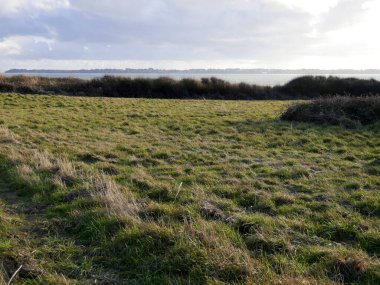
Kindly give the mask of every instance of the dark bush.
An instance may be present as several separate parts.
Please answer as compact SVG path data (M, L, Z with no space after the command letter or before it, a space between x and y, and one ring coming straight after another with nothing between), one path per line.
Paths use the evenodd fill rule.
M346 94L352 96L360 96L364 94L380 94L380 82L373 79L368 80L364 79L350 78L342 78L330 76L329 77L319 76L303 76L293 80L283 86L277 88L280 93L291 94L296 97L309 98L313 98L321 96L340 94Z
M346 127L353 128L363 124L368 124L380 120L380 96L356 97L336 96L334 97L317 99L311 102L299 103L289 107L282 116L282 120L312 122L320 124L330 123L328 124L342 125Z
M273 99L277 100L300 99L309 99L330 96L330 94L346 94L350 96L368 94L380 94L380 82L373 80L364 80L351 78L343 79L335 77L305 76L293 80L283 86L270 87L254 85L244 83L233 84L214 77L199 80L189 79L176 80L166 77L154 79L144 78L138 78L134 79L123 77L106 76L89 80L84 80L76 78L58 78L19 75L15 76L0 76L0 92L16 92L26 94L59 94L79 96L141 98L188 99L213 99L236 100L264 100Z
M0 92L14 92L15 90L14 86L12 84L8 83L0 83Z

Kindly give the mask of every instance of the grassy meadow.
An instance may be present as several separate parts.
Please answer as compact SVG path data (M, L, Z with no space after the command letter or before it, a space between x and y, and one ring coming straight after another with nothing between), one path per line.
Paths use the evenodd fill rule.
M0 284L8 282L14 272L22 266L11 284L380 284L380 122L353 129L346 129L339 126L321 126L310 123L282 122L279 118L292 101L230 101L99 98L9 94L3 93L0 100Z

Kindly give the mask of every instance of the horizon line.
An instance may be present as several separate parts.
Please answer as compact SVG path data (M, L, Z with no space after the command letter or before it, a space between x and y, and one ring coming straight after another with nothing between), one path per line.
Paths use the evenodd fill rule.
M17 68L13 68L0 72L5 74L20 73L42 73L46 72L46 73L85 72L118 72L122 73L143 72L161 73L168 72L204 72L208 73L215 72L258 72L262 73L279 72L300 72L298 71L306 72L339 73L345 72L354 73L356 72L363 73L373 72L380 73L380 68L368 68L364 69L344 68L331 69L309 68L294 68L290 69L282 68L215 68L199 68L181 69L177 69L147 68L127 68L92 68L70 69L51 69L47 68L39 69Z

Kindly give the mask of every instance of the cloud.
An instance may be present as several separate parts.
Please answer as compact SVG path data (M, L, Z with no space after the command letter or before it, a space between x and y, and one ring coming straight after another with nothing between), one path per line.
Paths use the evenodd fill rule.
M319 26L319 30L326 31L335 30L349 26L353 26L359 22L361 22L362 18L366 16L368 9L365 4L371 2L367 0L341 0L334 6L330 8L321 19Z
M339 0L320 0L316 1L310 0L312 1L298 0L273 0L275 1L286 7L290 9L301 10L311 15L317 16L323 13L327 12L333 7L339 3Z
M380 12L380 7L374 4L377 0L324 0L314 1L292 0L114 0L107 1L80 0L0 0L0 52L0 61L17 63L19 61L30 62L36 60L48 62L69 60L95 62L123 62L158 65L167 62L191 66L196 62L207 68L225 61L226 67L247 65L269 67L314 67L324 61L319 58L342 57L357 53L358 44L354 37L362 38L364 28L374 31L373 24L379 24L378 20L371 16L375 12ZM361 51L376 58L376 53L371 50L371 43L377 46L376 39L366 39L366 49Z
M0 0L0 15L7 16L7 15L18 14L22 12L26 12L30 14L35 12L42 11L49 11L64 8L69 8L70 4L69 0Z
M10 38L6 38L1 41L0 42L0 53L6 55L6 56L19 55L21 52L21 45L14 39Z
M238 0L234 3L225 0L213 1L175 1L143 0L142 3L135 1L121 1L115 0L112 6L99 3L91 6L90 1L79 0L70 5L71 9L62 9L59 14L43 11L37 16L27 18L21 21L15 21L16 24L4 25L0 29L0 34L9 36L16 32L20 35L24 35L45 37L54 40L56 47L52 53L40 55L49 57L56 56L60 49L66 50L66 54L60 55L69 58L74 55L91 58L97 55L101 58L121 58L140 59L145 58L180 59L198 57L204 58L226 54L235 59L253 52L262 53L267 49L267 45L284 39L284 35L289 35L292 39L294 34L301 35L307 32L304 25L300 25L291 19L297 18L301 22L306 22L307 18L303 14L296 11L284 10L278 5L261 1L244 1ZM96 50L97 54L85 53L66 49L70 46L73 50L76 45L86 45L91 50ZM108 45L112 45L114 52L109 53ZM33 52L34 57L39 55Z

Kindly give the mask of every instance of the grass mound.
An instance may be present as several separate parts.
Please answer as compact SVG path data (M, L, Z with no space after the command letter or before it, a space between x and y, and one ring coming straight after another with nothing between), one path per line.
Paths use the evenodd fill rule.
M309 102L296 104L288 108L281 118L284 120L293 121L297 121L312 122L320 124L326 124L326 123L338 125L342 125L346 127L356 127L365 124L370 124L380 119L380 96L360 97L353 97L337 96L335 97L319 99Z

